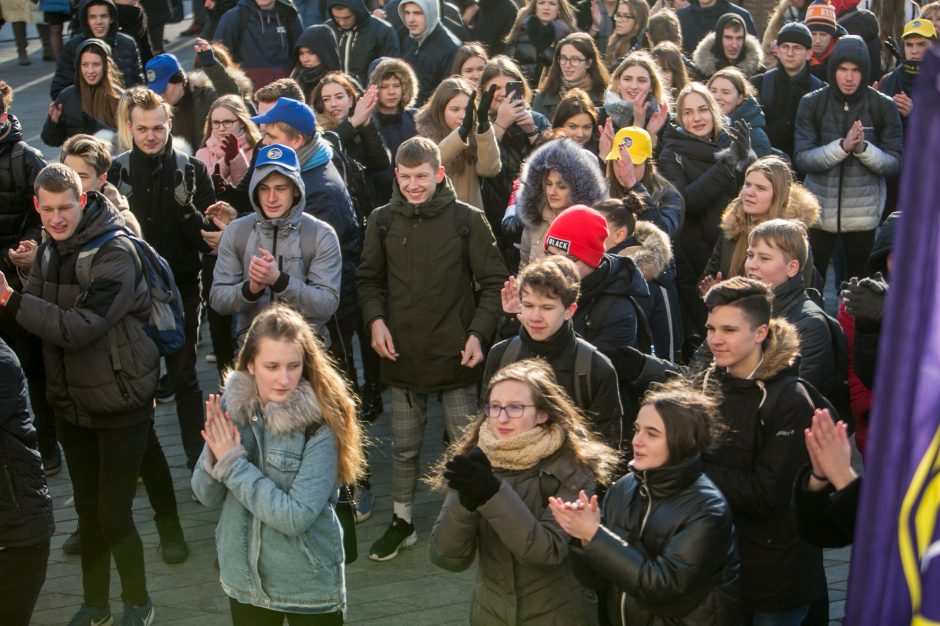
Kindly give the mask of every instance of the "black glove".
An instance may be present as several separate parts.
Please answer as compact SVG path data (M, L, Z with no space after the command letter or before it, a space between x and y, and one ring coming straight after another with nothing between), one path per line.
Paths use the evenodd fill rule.
M484 504L498 492L501 481L493 474L491 465L485 454L478 448L474 448L469 455L457 455L445 464L444 478L448 481L448 486L457 491L461 504L470 511L475 511L478 506Z
M498 85L493 84L489 88L481 97L477 110L477 123L478 121L477 134L485 134L490 128L489 111Z
M210 67L215 64L217 60L211 47L209 49L201 51L197 53L197 58L199 59L200 65L204 68Z
M226 180L221 173L221 167L219 163L216 163L211 177L216 197L218 198L233 188Z
M748 159L751 149L751 135L752 127L747 121L739 120L734 123L734 132L733 136L735 149L737 153L739 161L744 161Z
M634 348L627 346L621 346L616 352L611 355L611 359L620 380L626 383L631 383L639 377L646 364L647 356Z
M883 316L888 284L880 272L873 276L860 279L854 277L842 285L842 289L840 295L845 303L847 312L859 319L881 322Z
M473 127L475 109L476 91L470 94L465 110L465 115L461 124L458 128L459 135L462 141L466 142Z
M175 176L174 198L180 208L182 218L186 220L193 212L192 202L195 189L195 169L192 163L188 163L183 171L177 170Z
M521 233L525 227L518 216L515 205L509 205L501 222L502 233L507 236L512 236Z

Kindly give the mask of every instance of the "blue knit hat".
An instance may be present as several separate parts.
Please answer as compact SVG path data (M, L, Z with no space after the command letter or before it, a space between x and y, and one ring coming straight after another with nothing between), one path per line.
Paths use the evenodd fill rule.
M258 124L281 122L285 123L304 135L311 136L316 133L316 121L314 113L311 108L304 103L290 98L280 97L272 108L265 114L252 117L252 121Z

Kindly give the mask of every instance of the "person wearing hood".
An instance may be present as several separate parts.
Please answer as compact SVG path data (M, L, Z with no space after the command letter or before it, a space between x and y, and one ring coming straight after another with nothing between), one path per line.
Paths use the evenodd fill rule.
M776 37L774 49L778 59L776 66L764 73L751 77L750 82L754 87L766 121L766 133L771 146L786 155L789 160L793 161L793 144L796 113L801 97L822 87L824 83L810 72L809 56L813 48L813 35L807 26L799 22L792 22L782 27Z
M729 13L738 15L743 21L747 33L755 37L758 35L751 15L748 10L727 0L690 0L689 6L684 7L676 12L681 28L683 49L689 54L693 54L699 44L707 35L716 31L716 26L721 17Z
M241 66L254 85L263 86L277 79L287 77L294 65L293 53L295 45L303 30L302 22L293 3L288 0L239 0L237 5L226 12L220 19L213 38L226 45L236 63Z
M412 516L419 472L419 455L426 427L428 395L441 393L445 425L452 441L457 441L478 406L478 390L485 347L493 338L500 309L500 290L508 274L493 234L481 210L459 202L440 162L440 151L435 143L424 137L412 137L400 146L396 156L396 184L390 204L377 208L367 224L364 249L357 277L363 322L371 332L371 346L381 357L381 380L391 388L393 446L393 514L390 526L370 549L370 559L386 562L398 555L400 548L415 545L417 538Z
M535 150L524 163L516 196L516 214L523 225L520 269L542 256L545 249L545 235L551 223L562 211L576 204L591 205L608 197L607 186L596 157L572 140L567 138L553 139Z
M125 237L115 236L102 243L90 260L86 278L76 268L81 250L94 239L125 227L116 207L97 192L83 193L79 174L59 163L49 165L37 175L35 207L50 238L34 263L28 283L21 291L14 291L0 272L0 303L3 315L13 317L22 328L42 339L48 383L47 396L54 409L68 466L81 533L83 603L70 624L111 623L110 599L111 558L116 562L124 607L123 624L152 623L154 608L147 591L143 547L134 522L132 504L152 421L154 396L159 375L159 351L139 321L148 317L152 302L147 282L138 270L137 253Z
M326 5L329 18L326 23L334 32L338 40L340 66L335 69L340 69L358 80L360 85L368 85L370 63L381 57L401 57L400 41L395 29L387 22L371 14L362 0L327 0Z
M372 63L370 73L370 85L378 86L377 104L373 116L384 143L389 150L391 163L388 168L377 173L373 177L376 205L380 206L389 203L394 182L394 163L398 148L406 140L417 135L415 102L417 95L418 81L410 65L398 58L385 58Z
M294 66L290 77L298 82L304 94L308 97L324 76L329 73L341 69L337 39L333 30L327 24L316 24L306 28L297 40L293 50L293 60Z
M556 3L544 2L540 5L537 0L530 0L527 4L516 16L513 25L505 39L505 54L515 60L525 76L526 81L530 88L537 88L541 82L542 76L552 64L556 43L577 29L573 9L567 0L560 0Z
M114 132L117 122L116 117L118 101L123 91L117 68L111 56L110 47L102 40L91 38L83 41L76 49L77 66L75 82L64 89L50 106L48 115L42 129L41 138L46 145L55 147L60 146L70 137L77 134L94 134L102 130Z
M865 43L869 54L871 80L880 75L882 70L881 59L881 34L887 37L888 33L882 33L882 29L878 19L872 11L862 7L861 0L833 0L832 4L836 12L837 23L849 34L861 37Z
M904 58L894 70L885 76L878 82L877 89L892 98L897 105L902 118L902 123L906 126L907 121L913 109L913 88L919 72L919 67L925 54L937 42L937 32L931 21L924 19L916 19L906 24L903 31L902 41Z
M254 318L265 308L276 302L286 303L299 312L319 336L338 307L342 269L340 247L335 231L326 223L304 212L305 188L296 153L290 147L271 143L260 150L250 181L250 196L254 213L230 222L220 239L209 304L222 315L236 315L236 338L242 343Z
M144 73L139 49L134 39L118 30L118 15L116 6L113 0L85 0L79 5L78 14L79 31L65 43L57 60L56 69L50 87L50 98L54 101L64 88L75 83L77 67L77 51L81 43L90 38L100 39L110 46L112 57L120 73L122 83L125 88L144 83Z
M397 5L398 14L408 31L408 36L403 39L401 46L401 57L412 66L419 81L419 89L417 103L421 105L428 100L439 83L448 76L456 53L461 44L460 40L449 31L441 21L439 3L435 0L413 0Z
M815 0L806 10L804 23L811 32L812 43L809 61L811 74L822 81L827 83L829 79L829 58L838 39L849 33L836 20L835 8L826 0Z
M562 496L549 497L549 507L555 519L573 540L569 547L577 578L588 588L608 590L606 616L617 626L636 624L689 626L740 624L740 567L731 508L719 489L705 474L702 458L717 444L721 430L716 399L689 386L685 381L677 380L646 395L636 421L632 442L634 456L626 475L609 488L599 508L597 500L582 492L579 498L566 502Z
M833 49L829 65L829 85L803 97L797 113L795 143L795 166L805 177L805 185L820 201L822 209L819 222L809 231L816 267L824 278L837 238L842 239L846 255L848 276L864 275L869 254L886 200L886 179L899 173L903 148L903 132L898 107L892 99L871 87L871 70L865 45L859 36L850 35L841 38Z
M705 78L709 78L722 68L733 66L739 69L748 78L764 70L762 47L757 37L746 32L746 26L743 18L735 13L727 13L719 18L713 31L707 35L699 42L692 55L693 62Z

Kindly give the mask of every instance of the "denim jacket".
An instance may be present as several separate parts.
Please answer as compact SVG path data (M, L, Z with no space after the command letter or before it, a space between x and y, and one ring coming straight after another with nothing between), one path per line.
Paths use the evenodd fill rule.
M242 443L217 461L206 445L193 473L192 488L200 502L207 506L223 505L216 533L221 585L226 594L238 602L285 612L302 613L345 612L346 600L342 530L334 509L339 487L335 438L330 428L323 424L309 440L305 433L307 427L323 421L319 406L310 384L302 380L298 389L285 402L268 404L262 411L253 378L247 372L233 371L226 378L223 405L239 429Z

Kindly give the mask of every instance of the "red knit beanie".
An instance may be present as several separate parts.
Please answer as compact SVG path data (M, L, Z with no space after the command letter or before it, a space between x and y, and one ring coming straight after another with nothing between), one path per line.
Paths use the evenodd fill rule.
M585 205L574 205L565 210L555 218L549 227L544 240L544 247L552 246L596 269L600 264L605 251L605 241L608 236L607 221L601 213Z

